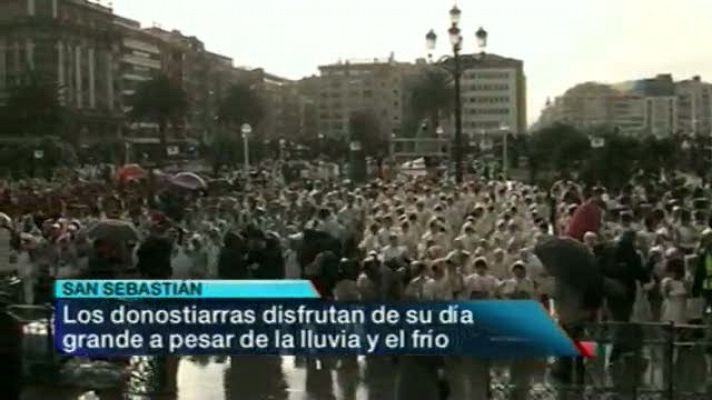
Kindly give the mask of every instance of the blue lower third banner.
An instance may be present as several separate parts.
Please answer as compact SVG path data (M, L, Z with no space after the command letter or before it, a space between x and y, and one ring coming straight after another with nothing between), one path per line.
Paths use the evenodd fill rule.
M55 300L55 348L63 354L89 356L117 356L175 354L181 355L198 354L375 354L456 355L503 359L524 357L579 356L577 348L536 301L474 301L427 303L365 304L336 303L319 300L171 299L130 300L110 299L60 299Z

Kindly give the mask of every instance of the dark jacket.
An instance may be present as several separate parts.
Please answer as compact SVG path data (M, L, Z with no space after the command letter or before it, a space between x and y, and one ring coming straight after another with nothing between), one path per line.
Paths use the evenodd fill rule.
M280 243L278 238L270 234L264 235L265 247L261 249L257 249L248 251L247 256L246 263L248 267L253 264L259 265L253 272L253 278L258 279L284 279L284 260L282 254Z
M173 273L171 265L172 243L166 238L155 236L149 236L140 246L137 253L138 261L136 267L142 277L150 279L167 279L171 277Z
M610 257L604 257L603 262L603 268L604 276L612 280L622 289L620 295L612 298L609 295L608 300L609 308L615 320L624 321L629 320L635 300L637 288L636 282L647 283L650 279L650 273L643 265L641 257L635 248L635 233L631 231L623 234Z
M222 279L248 279L249 277L245 260L245 255L244 242L241 236L234 233L227 233L224 239L224 245L220 253L218 263L218 276Z
M707 268L706 264L706 260L708 256L712 255L712 250L707 249L699 251L697 255L696 266L694 273L693 281L692 292L693 297L698 297L702 295L704 283L708 278L712 278L708 276Z

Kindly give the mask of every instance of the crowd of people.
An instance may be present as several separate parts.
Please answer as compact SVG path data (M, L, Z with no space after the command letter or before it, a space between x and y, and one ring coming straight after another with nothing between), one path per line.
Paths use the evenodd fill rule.
M701 321L712 306L712 219L709 184L689 180L684 176L634 176L624 188L589 187L564 179L549 187L475 177L460 186L442 179L398 177L388 181L379 180L360 185L338 179L318 180L297 179L288 185L275 167L257 178L243 179L238 183L222 177L189 187L174 184L170 176L147 175L127 180L110 173L87 175L57 182L6 182L0 185L0 209L3 213L0 234L0 265L24 279L23 302L39 303L48 301L47 282L56 277L107 277L259 279L303 278L312 280L324 298L347 301L486 299L538 299L561 320L664 321L682 324ZM567 315L566 305L555 300L553 279L535 253L536 246L548 238L566 236L585 244L600 264L606 278L625 291L621 301L611 302L591 315Z

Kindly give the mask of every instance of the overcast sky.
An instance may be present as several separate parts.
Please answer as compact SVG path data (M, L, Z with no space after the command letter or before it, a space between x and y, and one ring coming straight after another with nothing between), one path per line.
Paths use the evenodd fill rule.
M617 81L652 76L660 72L670 72L678 79L699 75L712 81L712 0L499 0L483 1L459 0L463 15L461 26L467 40L465 50L472 51L475 47L474 33L481 24L489 31L489 52L524 60L528 84L528 122L535 121L548 96L556 96L575 84L584 81ZM208 49L232 57L238 66L262 67L270 72L294 79L317 73L317 66L340 59L386 57L393 52L398 60L409 61L425 55L424 35L432 27L440 37L439 53L446 52L448 16L453 0L113 0L116 13L141 21L145 25L157 24L166 29L178 29L188 35L194 35L204 41Z

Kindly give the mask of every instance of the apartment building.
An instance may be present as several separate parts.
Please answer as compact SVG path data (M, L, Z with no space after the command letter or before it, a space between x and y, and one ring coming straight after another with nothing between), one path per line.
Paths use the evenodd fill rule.
M493 54L464 55L462 62L463 68L461 84L463 130L465 134L472 135L494 131L504 128L511 133L526 133L526 79L524 74L522 61Z
M121 85L118 64L121 41L114 24L114 16L111 8L86 0L5 0L0 5L0 101L6 98L12 85L19 84L30 76L57 84L59 100L71 113L66 125L68 139L75 142L98 141L108 137L119 137L121 130L121 96L119 89Z
M412 64L397 62L392 58L385 60L377 59L340 61L334 64L320 66L319 88L317 102L319 126L319 134L335 137L348 137L349 116L355 111L367 110L373 113L377 118L382 132L387 134L399 132L402 124L404 105L403 85L406 74L412 68Z

